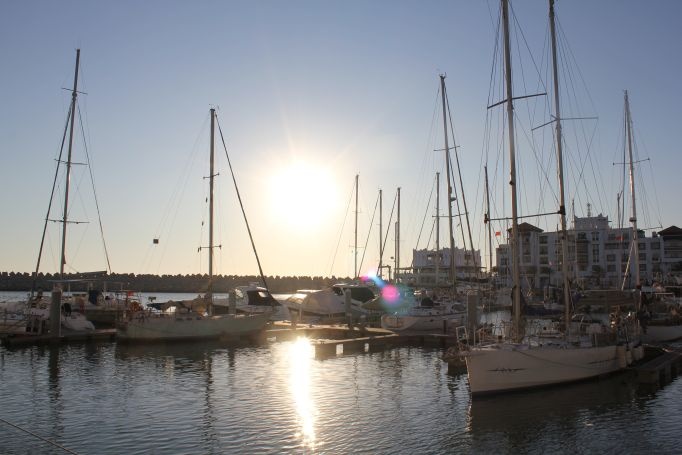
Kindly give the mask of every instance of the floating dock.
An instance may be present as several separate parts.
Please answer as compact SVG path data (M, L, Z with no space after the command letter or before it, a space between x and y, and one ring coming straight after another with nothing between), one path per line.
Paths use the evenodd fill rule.
M657 348L649 347L644 361L631 369L635 371L638 383L656 388L660 388L671 382L673 378L677 377L682 370L682 350L670 348Z
M93 331L77 332L63 331L61 335L55 338L49 334L41 335L31 335L9 336L2 338L2 345L8 347L17 347L50 344L61 344L73 342L115 341L116 337L116 329L98 329Z

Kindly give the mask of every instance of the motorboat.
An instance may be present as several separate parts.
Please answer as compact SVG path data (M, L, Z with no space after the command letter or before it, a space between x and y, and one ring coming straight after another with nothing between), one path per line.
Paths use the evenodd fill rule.
M288 307L284 305L274 298L267 288L252 283L244 286L237 286L234 291L235 293L236 313L253 314L270 313L271 320L276 321L290 320L290 315ZM213 304L215 314L225 314L229 313L229 298L214 298Z
M351 297L351 313L355 316L359 316L367 314L367 310L362 305L368 302L375 298L375 294L369 286L361 284L350 284L340 283L325 289L319 290L298 290L283 302L288 308L290 312L295 314L300 318L326 318L326 319L346 317L345 292L349 290Z

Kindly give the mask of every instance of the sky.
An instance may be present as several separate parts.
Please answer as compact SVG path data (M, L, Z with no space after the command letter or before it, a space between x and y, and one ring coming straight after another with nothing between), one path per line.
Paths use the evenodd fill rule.
M384 263L395 264L395 192L401 187L400 266L408 266L413 248L434 248L434 173L441 172L441 201L445 200L445 167L439 74L444 74L474 246L485 254L483 164L489 167L493 217L509 217L508 164L502 107L486 109L502 97L498 28L498 1L175 1L28 1L3 3L0 19L0 146L2 161L0 168L0 271L34 271L68 110L77 48L81 49L77 126L72 159L91 166L73 165L69 219L84 223L67 225L67 272L108 270L119 273L186 274L207 273L208 211L209 108L215 108L263 271L267 276L352 276L355 272L353 184L358 174L358 272L371 273L379 261L379 216L375 209L379 189L383 190ZM636 142L636 180L639 224L650 231L682 224L679 207L679 143L676 139L682 108L679 86L682 3L676 1L557 1L562 59L562 118L582 118L565 122L568 214L605 214L616 228L622 168L612 163L623 162L623 90L629 90ZM530 215L557 210L556 169L550 127L532 129L550 120L552 93L516 102L521 214ZM546 1L513 1L512 58L515 97L551 91L547 60L548 7ZM216 142L215 274L254 275L258 270L219 135ZM60 223L49 222L40 272L59 270ZM60 174L50 220L62 217L64 177ZM556 229L557 217L528 218L544 229ZM440 245L446 245L445 203L441 202ZM462 246L463 238L458 216L456 244ZM109 262L108 266L102 245L97 207ZM503 222L494 224L494 231L505 231ZM91 171L97 204L90 183Z

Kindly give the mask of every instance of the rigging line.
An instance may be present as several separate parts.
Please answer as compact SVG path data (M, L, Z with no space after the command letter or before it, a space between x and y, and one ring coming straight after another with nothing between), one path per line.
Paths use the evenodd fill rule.
M434 191L435 187L435 179L434 179L426 206L424 218L423 216L422 221L418 234L416 243L416 247L418 248L421 237L430 206ZM430 242L430 238L428 243L427 241L427 249ZM436 216L438 217L439 215L437 212Z
M434 101L432 115L429 128L429 132L418 176L418 186L411 199L411 206L412 212L416 212L424 205L422 199L426 193L426 179L427 167L431 168L430 164L432 163L433 156L432 152L435 147L433 145L433 139L439 103L440 85L436 92ZM411 235L415 229L414 223L416 223L415 218L409 217L406 226L406 232Z
M42 234L35 272L33 278L31 292L31 297L34 292L40 265L44 243L52 205L54 198L55 190L57 186L57 179L62 156L69 123L71 108L70 104L67 115L67 119L59 151L55 173L49 202Z
M577 73L591 106L591 110L595 110L593 101L582 73L579 67L566 38L562 28L560 30L561 34L560 51L562 55L562 60L565 74L569 77L566 77L567 89L570 81L570 86L574 94L577 92L574 73ZM592 177L594 178L596 186L601 188L601 191L597 191L597 199L602 210L607 206L602 198L602 193L606 193L603 184L604 180L601 174L600 166L595 166L591 145L596 134L596 125L589 140L586 132L584 123L581 122L582 137L586 150L587 158L589 159L592 171ZM577 96L568 99L570 103L576 102L576 112L582 112L584 111L579 104ZM578 143L577 136L577 130L573 130L576 137L576 143ZM585 190L588 191L587 182L584 180ZM572 66L568 66L568 62L573 62ZM579 185L580 181L575 184ZM572 70L574 67L576 71Z
M393 216L397 201L397 191L394 197L393 205L390 214L386 230L386 234L384 237L384 241L382 246L382 250L385 251L387 239L388 239L389 232L391 231L391 224L393 217Z
M159 239L171 232L176 221L180 211L181 201L190 179L190 173L196 161L199 150L197 146L205 131L210 118L207 113L196 137L190 153L189 153L180 173L177 178L179 184L173 185L173 190L155 231L155 238ZM162 246L161 251L156 269L157 273L161 270L161 266L171 242L164 242Z
M107 265L107 270L111 273L110 261L106 244L101 216L94 180L93 172L86 140L81 113L79 106L77 105L77 109L82 136L84 143L84 150L88 164L88 168L94 199L98 217L98 223Z
M445 96L447 108L448 118L452 135L455 159L457 164L459 180L461 191L461 196L465 214L465 218L469 239L469 240L474 267L477 266L475 257L469 217L464 190L463 182L457 147L456 144L455 134L450 107L449 98L446 90ZM460 217L460 225L462 228L462 235L464 240L464 227L461 221L461 214L459 210L459 200L458 202L458 214ZM466 241L464 243L465 258L466 256ZM450 253L454 255L454 251ZM454 176L454 171L452 175Z
M353 198L354 191L355 185L353 184L350 194L346 212L344 218L341 228L339 232L339 240L338 238L336 249L335 249L330 268L330 276L333 276L333 268L335 263L335 259L338 252L345 225Z
M658 194L657 188L655 183L657 179L653 178L652 179L652 181L654 189L654 196L656 199L656 205L658 213L658 224L662 226L663 225L662 220L662 216L660 210L660 205L659 201L660 201ZM654 176L653 166L652 165L651 160L649 160L649 164L651 175Z
M265 288L268 289L267 283L263 272L261 264L250 228L236 180L231 163L224 138L220 124L218 120L217 114L214 114L222 142L235 189L246 226L251 243L256 259L262 281Z
M6 420L0 417L0 421L12 427L28 434L38 439L62 450L66 452L74 455L78 455L77 453L49 439L43 437L31 431L21 427Z
M371 233L371 227L373 226L373 222L375 217L379 202L379 196L377 196L377 197L373 213L370 222L370 228L368 233L363 251L363 252L358 270L362 270L362 267L367 249L367 247Z

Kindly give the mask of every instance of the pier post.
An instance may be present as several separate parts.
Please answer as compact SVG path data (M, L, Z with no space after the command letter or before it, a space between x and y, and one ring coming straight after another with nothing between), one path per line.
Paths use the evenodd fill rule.
M61 335L61 309L62 291L59 286L55 286L52 291L51 295L50 318L50 338L53 340L58 340Z
M228 294L229 314L236 314L236 295L234 290L230 290Z

